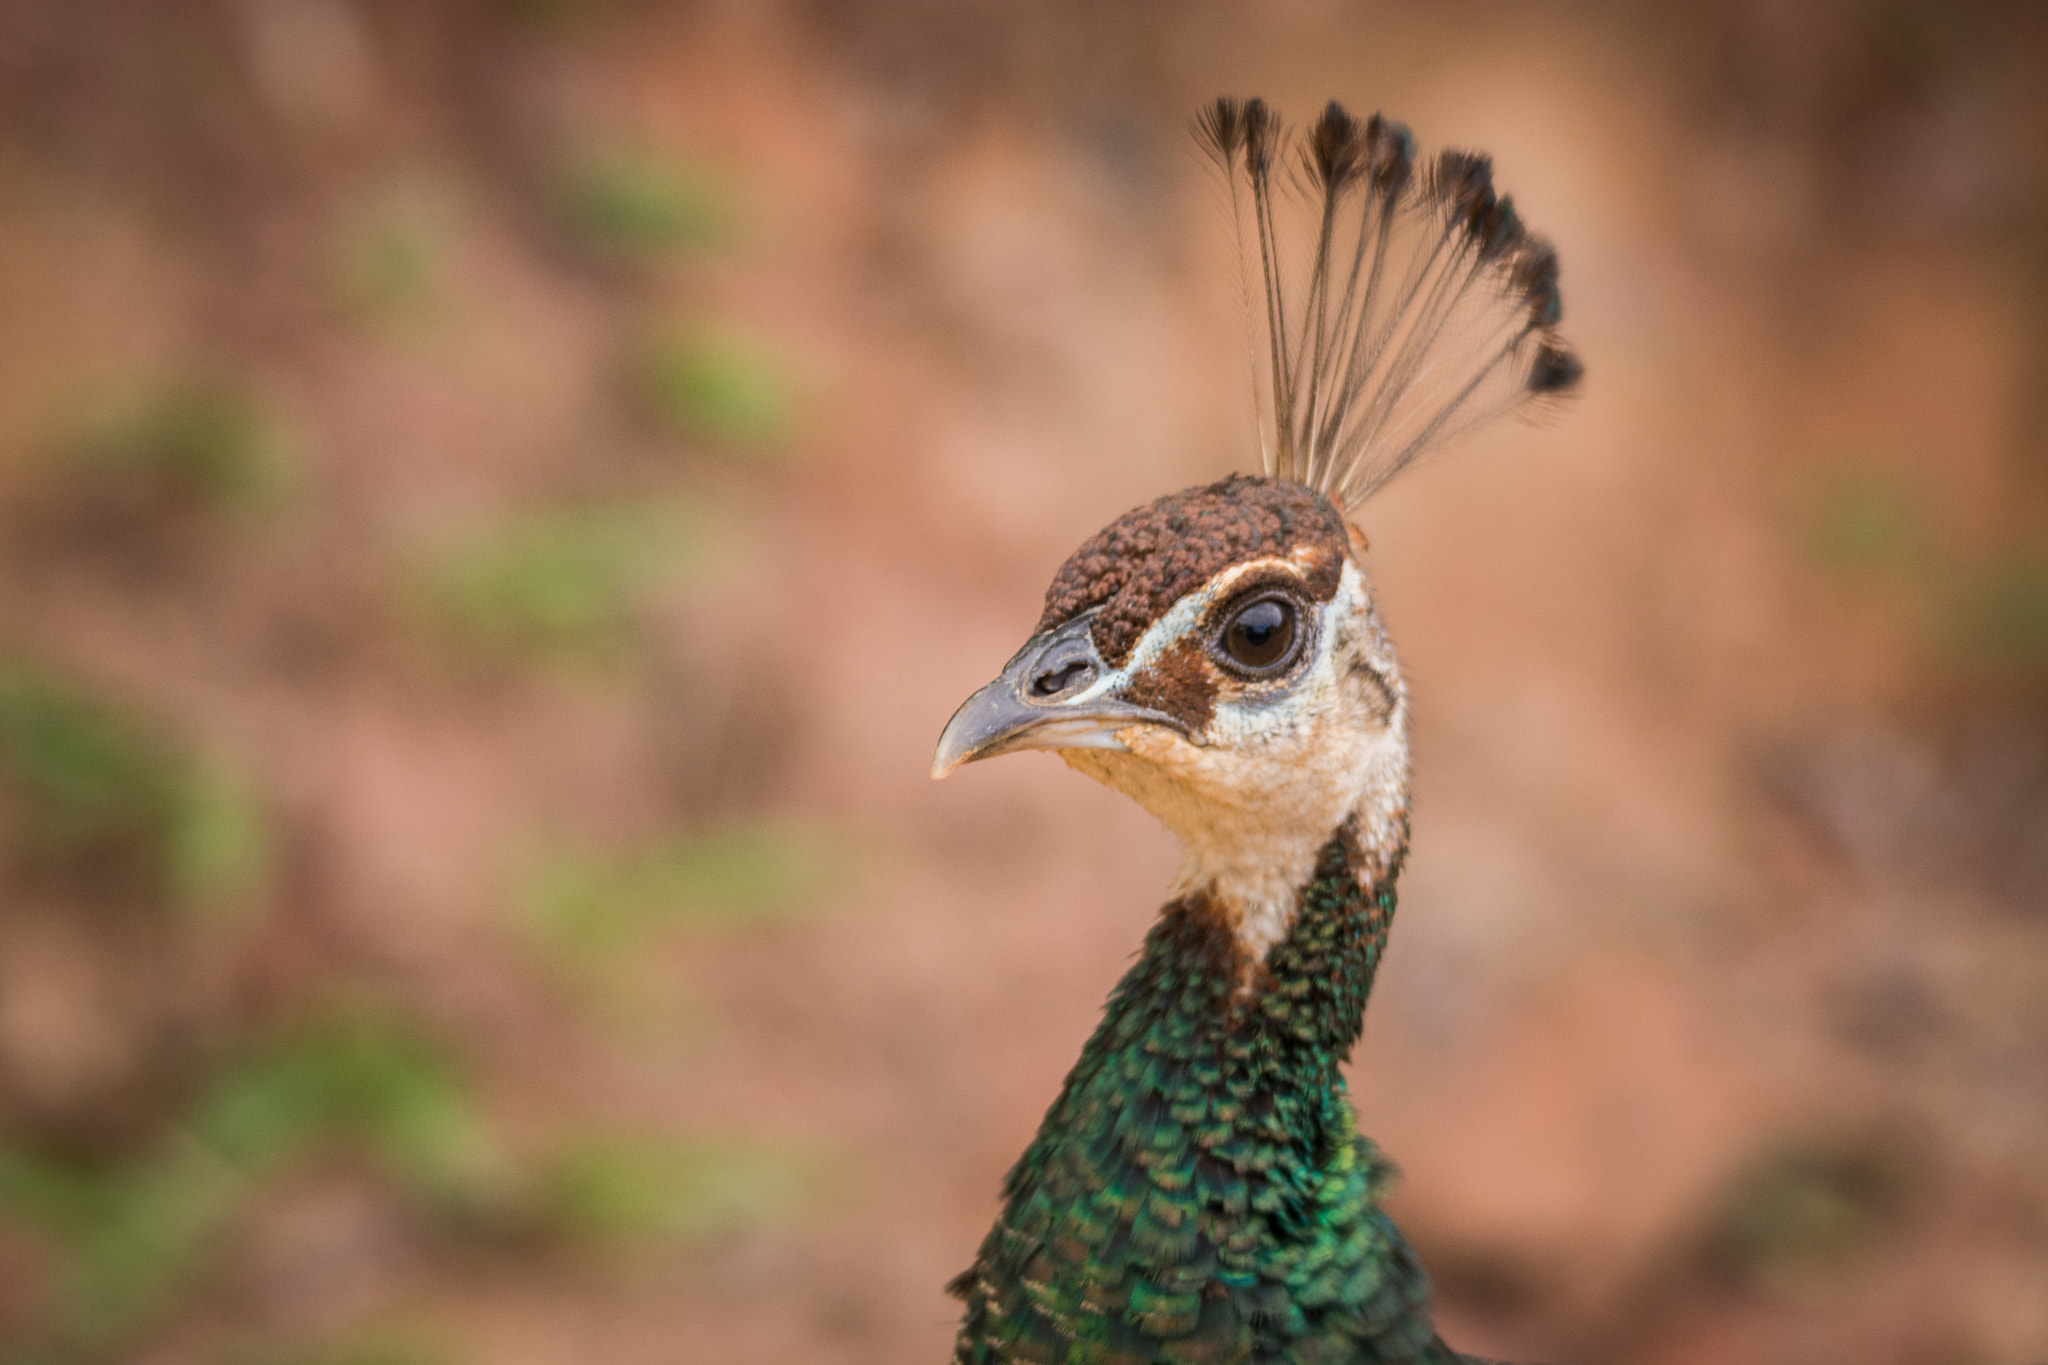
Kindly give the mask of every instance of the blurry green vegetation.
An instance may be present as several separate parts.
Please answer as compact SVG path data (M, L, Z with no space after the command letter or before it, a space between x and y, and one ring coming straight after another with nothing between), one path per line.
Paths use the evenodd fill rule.
M125 874L145 894L191 910L214 911L245 907L261 894L269 872L269 837L258 797L228 768L190 753L160 729L106 700L89 687L59 673L0 656L0 790L11 813L17 857L27 867L99 878Z
M187 762L181 774L165 844L166 872L174 901L203 914L227 916L243 913L258 902L267 887L272 869L272 837L260 795L237 770L205 757Z
M697 520L673 504L624 503L537 512L477 532L447 548L419 574L416 589L430 616L470 646L488 654L546 662L616 662L635 646L640 609L654 592L686 570L700 534Z
M113 1160L0 1148L0 1212L49 1240L60 1266L48 1323L59 1347L91 1351L132 1334L192 1283L238 1210L263 1178L320 1149L352 1150L407 1190L439 1208L470 1208L489 1192L501 1164L461 1072L430 1039L386 1012L357 1006L289 1030L224 1065L167 1137L149 1151Z
M814 1193L819 1162L803 1151L771 1144L644 1135L571 1133L531 1160L517 1161L496 1137L466 1071L432 1035L383 1003L355 998L271 1033L225 1061L163 1138L145 1151L113 1158L0 1146L0 1216L45 1244L56 1267L49 1302L39 1305L45 1361L95 1360L134 1336L201 1282L240 1214L271 1180L312 1159L358 1162L452 1229L603 1240L694 1242L787 1215ZM371 1333L298 1349L240 1353L234 1359L401 1365L447 1358L413 1336Z
M240 381L220 374L193 374L156 386L130 400L115 403L87 428L73 450L75 471L124 490L136 504L164 507L190 505L206 511L247 516L271 510L292 490L298 472L291 442L277 416Z
M789 916L811 905L830 884L828 878L843 862L822 832L796 826L765 824L689 833L650 848L613 856L564 851L546 859L530 873L518 901L524 922L539 945L555 958L584 963L606 960L641 947L651 937L673 929L733 926Z
M21 834L35 845L61 853L157 831L164 825L177 781L178 758L163 736L71 680L26 664L0 661L0 762L15 801Z
M2011 553L1960 573L1945 622L1945 643L1962 664L2003 674L2035 672L2048 665L2048 555Z
M642 258L709 249L723 245L732 234L731 213L722 190L704 169L683 160L642 149L612 148L588 154L573 167L563 188L563 213L568 228L578 241L601 254L627 258Z
M461 1355L437 1334L407 1325L371 1325L318 1341L235 1349L222 1357L219 1365L456 1365Z
M334 268L334 291L345 312L374 322L422 313L436 301L445 271L450 228L438 206L419 191L399 187L369 197L344 218Z
M795 407L787 375L788 365L759 342L707 324L657 337L640 355L637 370L640 392L653 415L679 437L757 452L783 443L793 428Z
M45 1306L45 1326L60 1361L126 1337L186 1287L203 1254L236 1206L243 1185L237 1174L204 1150L183 1142L143 1162L97 1165L0 1149L0 1208L11 1221L50 1240L59 1254L53 1303Z
M223 1070L188 1119L188 1136L240 1172L262 1174L317 1147L343 1145L360 1152L407 1190L440 1207L459 1210L484 1204L504 1177L505 1165L461 1070L438 1042L409 1021L379 1006L353 1005L317 1017L251 1050Z
M1826 476L1815 497L1805 536L1808 554L1818 566L1841 575L1903 569L1927 569L1934 545L1924 499L1906 481L1876 468L1855 466L1835 469Z
M594 1133L567 1142L545 1165L537 1182L544 1216L556 1230L585 1240L657 1240L687 1243L703 1241L785 1218L817 1195L823 1169L816 1153L797 1148L742 1141Z
M1926 495L1903 477L1871 466L1836 467L1816 482L1801 521L1801 541L1810 561L1827 572L1861 583L1879 582L1900 595L1894 607L1919 622L1930 655L1947 671L2031 685L2048 665L2048 551L2029 539L1999 550L1965 552L1938 545Z
M1732 1181L1709 1239L1714 1261L1743 1282L1773 1293L1796 1294L1824 1279L1871 1246L1894 1225L1906 1197L1906 1181L1898 1163L1873 1150L1790 1144L1760 1155Z

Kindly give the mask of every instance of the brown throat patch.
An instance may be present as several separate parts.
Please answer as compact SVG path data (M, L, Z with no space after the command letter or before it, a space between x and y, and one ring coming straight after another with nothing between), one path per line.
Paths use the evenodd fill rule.
M1103 608L1091 626L1091 637L1101 657L1113 667L1120 666L1148 627L1183 597L1232 564L1312 547L1327 551L1313 557L1307 585L1319 601L1335 595L1351 538L1344 518L1326 498L1301 484L1236 474L1220 482L1171 494L1117 518L1078 549L1060 569L1048 590L1037 630L1043 631L1096 606Z

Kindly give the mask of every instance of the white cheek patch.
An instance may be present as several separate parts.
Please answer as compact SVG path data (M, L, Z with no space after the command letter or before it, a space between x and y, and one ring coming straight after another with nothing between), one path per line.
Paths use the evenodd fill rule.
M1403 835L1408 763L1404 704L1397 694L1392 715L1371 715L1343 685L1354 654L1379 638L1367 590L1355 565L1346 561L1338 590L1318 615L1308 657L1289 684L1220 699L1200 745L1156 727L1132 726L1118 735L1136 761L1078 761L1075 765L1137 799L1181 839L1184 861L1174 889L1176 896L1206 890L1231 913L1239 942L1251 961L1258 961L1292 929L1298 893L1310 878L1322 849L1347 817L1356 815L1371 877L1380 876ZM1245 565L1178 603L1146 632L1124 668L1092 685L1088 694L1120 686L1196 626L1205 609L1266 560Z

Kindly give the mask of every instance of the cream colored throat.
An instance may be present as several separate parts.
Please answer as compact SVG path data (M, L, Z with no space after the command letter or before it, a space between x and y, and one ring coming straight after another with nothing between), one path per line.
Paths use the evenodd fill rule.
M1171 892L1176 898L1203 892L1223 911L1247 965L1263 965L1271 949L1290 935L1299 914L1302 895L1314 877L1322 853L1347 822L1354 820L1363 856L1355 869L1363 890L1377 881L1391 864L1398 845L1406 801L1405 782L1372 780L1406 768L1393 754L1394 763L1367 762L1363 789L1353 788L1345 801L1302 800L1291 813L1209 810L1206 818L1175 829L1182 839L1182 863ZM1385 749L1400 748L1394 736L1386 736Z
M1298 762L1275 768L1270 781L1250 783L1240 768L1227 784L1203 780L1222 756L1151 728L1137 727L1119 734L1129 754L1071 750L1063 755L1071 765L1128 793L1179 837L1183 858L1170 895L1176 899L1204 893L1225 915L1247 963L1256 966L1293 929L1303 890L1313 878L1320 854L1347 820L1355 819L1363 857L1357 873L1367 886L1384 874L1398 851L1406 805L1406 746L1399 731L1385 731L1350 742L1308 747Z

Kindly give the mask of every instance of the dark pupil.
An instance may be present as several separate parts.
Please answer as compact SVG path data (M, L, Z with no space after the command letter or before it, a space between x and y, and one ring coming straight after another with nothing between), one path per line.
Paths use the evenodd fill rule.
M1286 654L1293 638L1293 614L1282 602L1267 600L1250 605L1237 615L1226 632L1225 647L1232 659L1249 667L1265 667L1277 662Z

